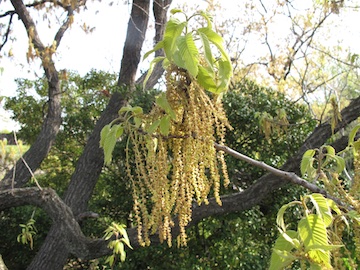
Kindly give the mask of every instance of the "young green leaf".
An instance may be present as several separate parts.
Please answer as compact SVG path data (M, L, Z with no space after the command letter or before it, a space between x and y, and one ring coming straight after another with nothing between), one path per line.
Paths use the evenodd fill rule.
M294 247L290 242L285 239L283 235L280 235L277 239L273 248L273 251L271 257L269 270L274 270L283 269L290 265L293 261L297 259L291 252L291 251ZM286 234L289 238L296 239L298 238L297 232L292 230L287 230Z
M330 260L330 252L323 250L311 250L311 246L318 245L328 245L328 238L325 224L323 220L319 216L314 214L311 214L306 217L300 220L298 224L298 229L299 235L304 245L305 249L309 256L311 260L320 264L324 264L326 266L330 268L331 267Z
M158 119L152 123L146 130L149 134L153 134L159 126L160 122L160 119Z
M225 59L219 59L218 62L219 69L218 72L219 81L217 89L217 95L225 90L226 90L230 82L230 79L232 75L232 69L231 62Z
M313 166L314 156L316 152L316 151L312 149L308 149L304 154L302 158L300 167L301 173L302 177L303 176L309 171L309 167L311 167Z
M214 74L211 74L208 70L201 66L199 66L199 70L197 78L199 84L207 90L213 93L217 93L218 89L218 88L214 80Z
M104 164L108 165L111 161L112 157L112 153L119 135L121 136L123 132L123 128L122 125L113 125L110 129L110 125L106 125L101 132L100 146L103 148L104 152Z
M164 60L166 58L162 56L161 56L154 58L150 63L150 65L145 78L143 84L143 89L147 88L146 87L147 82L149 79L152 73L154 68L157 63Z
M223 59L228 61L229 63L230 61L230 59L224 48L223 43L224 45L223 39L222 37L210 28L206 27L202 28L199 28L197 31L202 33L206 35L209 41L215 45L217 47L221 54Z
M198 50L195 44L192 33L188 33L184 36L180 36L177 40L177 46L179 50L182 60L184 61L186 70L194 77L196 77L198 73L199 55Z
M211 71L214 72L214 60L211 49L209 40L206 35L202 32L198 32L200 31L197 32L200 37L203 46L205 59L208 66Z
M176 115L174 111L172 109L166 97L166 95L164 92L160 94L156 97L156 104L164 110L171 118L171 119L176 120Z
M166 57L171 61L174 53L176 49L176 42L178 37L182 34L183 30L187 24L187 22L182 22L176 18L172 18L167 22L164 34L163 43L164 41L164 49Z
M328 204L328 201L322 194L316 193L309 195L306 196L310 199L316 210L317 215L321 218L322 218L324 222L326 227L330 226L332 222L333 218L330 207Z
M354 141L355 141L355 137L360 128L360 124L357 125L353 128L349 134L349 138L348 143L349 146L353 145Z
M170 9L170 14L174 15L174 14L178 13L182 13L184 12L180 9L172 9L171 11Z
M282 206L279 210L278 212L276 221L279 228L284 232L286 231L286 228L284 220L284 214L287 208L288 208L293 205L300 204L302 204L301 203L297 201L292 201L294 202L291 202Z
M167 114L166 116L163 116L160 121L159 128L160 126L160 133L165 136L167 136L169 134L171 125L170 124L170 118Z
M162 49L164 47L164 43L162 39L161 41L158 42L153 49L149 51L144 54L143 59L144 60L150 55L158 50Z

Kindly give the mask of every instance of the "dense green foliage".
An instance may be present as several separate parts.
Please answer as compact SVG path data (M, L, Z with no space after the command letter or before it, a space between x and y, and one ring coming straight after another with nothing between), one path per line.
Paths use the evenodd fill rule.
M299 188L287 187L274 193L260 206L245 212L217 218L209 218L188 230L189 241L187 247L179 248L160 245L127 252L127 259L122 265L122 269L265 269L270 259L271 249L277 235L275 224L277 210L285 203L298 197ZM293 104L283 95L269 89L260 87L251 82L242 82L234 85L224 98L224 105L230 122L234 130L227 134L227 143L230 147L250 156L264 161L275 166L280 166L297 148L314 126L304 107ZM68 80L63 82L64 93L63 104L63 125L58 139L47 160L41 168L39 179L41 185L53 187L62 195L74 167L74 163L79 155L89 133L104 107L108 99L101 90L107 89L111 92L117 90L114 83L116 76L100 72L92 71L83 78L76 74L69 74ZM87 220L82 223L85 233L98 237L103 235L104 230L114 221L131 226L132 197L130 191L130 182L127 178L124 167L124 140L116 145L111 166L105 167L98 182L89 206L90 210L99 213L100 218L95 220ZM39 246L49 227L50 220L40 211L36 209L35 222L38 233L34 237L34 252L16 242L16 237L21 231L18 224L24 224L31 216L33 207L15 209L1 213L1 221L8 229L1 234L0 253L9 267L16 268L25 265ZM36 81L18 80L19 88L17 97L8 100L6 106L14 112L14 117L19 119L22 127L18 137L31 144L40 126L46 91L46 86L42 80ZM232 158L228 158L228 165L233 187L222 192L238 192L238 188L246 188L264 172L260 171ZM272 134L270 140L266 139L256 117L259 112L267 112L275 117L277 110L284 108L291 126ZM152 108L156 91L144 92L140 89L135 91L131 103L141 106L146 112ZM35 90L37 97L32 97ZM105 259L98 262L103 264Z

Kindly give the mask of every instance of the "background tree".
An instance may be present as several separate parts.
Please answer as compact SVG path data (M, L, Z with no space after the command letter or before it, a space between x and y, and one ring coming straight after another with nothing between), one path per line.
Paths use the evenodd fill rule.
M98 118L91 132L87 131L79 136L83 136L78 145L70 150L80 149L83 145L82 153L71 153L75 165L70 173L69 181L61 200L52 189L25 188L32 175L21 160L17 161L15 179L13 171L9 171L0 183L0 210L30 204L43 208L55 224L49 230L45 239L28 269L62 269L70 254L76 257L87 259L97 258L110 253L106 241L95 237L91 238L84 236L79 225L88 214L89 204L103 167L103 154L99 147L100 131L103 127L116 117L120 108L129 101L137 83L135 80L150 13L150 4L152 4L156 28L155 41L161 40L167 11L172 1L159 1L133 0L123 54L122 63L117 82L109 88L111 96L108 100L106 107ZM18 16L24 25L30 41L28 55L29 59L37 56L41 60L46 80L48 98L47 105L41 107L41 111L46 111L38 135L32 134L32 145L23 157L32 171L36 171L42 162L45 169L49 161L43 162L55 141L61 127L60 119L62 110L60 105L61 87L61 74L56 70L52 55L57 49L64 34L76 15L74 11L85 5L83 1L36 2L26 5L22 1L11 0L14 9L3 13L1 18L7 18L10 26L14 16ZM253 183L252 178L244 184L242 179L234 184L246 190L222 197L223 206L219 207L211 198L209 205L194 207L191 226L196 224L206 217L242 212L262 203L270 193L285 185L287 181L271 174L266 174ZM327 122L318 125L293 155L288 157L281 167L285 171L299 172L299 164L305 149L318 147L327 141L333 133L345 127L358 117L360 110L360 98L356 96L341 112L341 119L334 128ZM54 12L66 10L67 17L57 32L53 42L46 46L42 42L38 33L36 24L29 10L37 7L41 12L43 7ZM286 71L293 70L295 54L291 51L283 57L271 54L270 61L266 66L275 80L271 83L282 89L291 88L282 82L291 76ZM336 9L327 9L325 13L318 12L320 17L310 24L310 33L304 27L300 32L296 31L295 37L303 32L315 34L320 27L320 22L328 18L324 14L337 13ZM159 66L148 83L149 89L157 82L163 70ZM138 247L135 227L128 230L133 247ZM69 132L76 132L77 117L72 118L69 114ZM273 157L269 161L274 165L279 165L285 157L277 159ZM281 113L269 110L268 115L276 118ZM5 31L3 45L8 39L11 31ZM68 112L75 114L80 113L77 106ZM244 138L239 134L234 143L240 143ZM264 133L266 141L275 135ZM304 36L306 42L299 42L308 45L311 38ZM292 3L286 0L279 8ZM245 10L250 11L255 9L248 5ZM254 150L255 156L262 152ZM175 236L178 232L175 227L173 231ZM294 19L294 25L301 24ZM52 182L50 175L46 182ZM259 118L263 115L264 111L260 111ZM87 140L84 146L84 135ZM39 107L32 101L32 105ZM154 236L153 243L157 243ZM266 18L260 17L266 22ZM302 25L309 27L307 23ZM268 36L266 31L264 37Z

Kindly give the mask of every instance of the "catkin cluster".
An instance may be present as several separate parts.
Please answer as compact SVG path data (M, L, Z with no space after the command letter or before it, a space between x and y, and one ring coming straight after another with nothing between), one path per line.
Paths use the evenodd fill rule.
M159 129L150 134L146 132L146 127L165 115L165 111L157 106L144 118L143 131L136 130L130 134L135 158L135 173L130 167L130 161L127 162L127 171L133 182L134 214L137 222L139 242L145 245L150 243L149 235L158 232L161 241L166 241L171 247L171 228L178 224L180 232L180 245L186 245L186 236L185 229L191 220L192 208L194 203L208 203L207 198L211 190L217 202L221 205L219 192L221 175L225 186L229 183L226 165L222 151L218 153L214 147L215 140L223 144L226 128L231 128L227 120L220 97L208 94L195 82L191 80L185 70L174 68L167 71L167 83L166 98L176 116L171 122L169 133L165 135L161 133Z

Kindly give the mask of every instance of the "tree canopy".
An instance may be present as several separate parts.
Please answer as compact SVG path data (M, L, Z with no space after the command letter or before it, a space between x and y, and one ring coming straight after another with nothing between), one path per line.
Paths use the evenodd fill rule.
M0 247L5 264L30 269L57 269L95 266L99 259L108 256L110 264L117 258L112 255L119 254L122 262L124 244L132 247L134 251L127 250L128 259L120 266L131 269L152 267L152 269L197 267L201 268L257 269L269 267L271 246L275 243L271 264L286 266L296 259L310 258L302 267L317 263L329 266L330 260L326 249L320 258L303 233L305 224L323 222L324 212L318 211L301 220L300 211L294 211L293 221L300 218L298 231L286 231L277 212L284 205L299 198L307 190L320 195L306 195L318 210L323 196L333 199L355 226L352 232L356 237L344 236L348 261L337 264L342 267L359 264L356 245L360 238L357 184L358 178L357 128L350 132L360 115L360 99L357 88L359 60L356 51L338 44L334 45L326 35L349 14L357 13L357 1L258 1L244 1L238 18L223 17L221 2L208 1L207 12L191 12L169 11L174 7L172 1L132 0L119 73L113 74L93 69L83 76L69 70L58 70L56 57L63 40L76 24L77 15L87 13L88 1L30 1L12 0L0 11L1 57L12 57L11 43L17 42L13 28L15 17L22 22L28 41L27 61L40 61L44 76L37 80L17 79L17 93L6 101L6 106L21 127L15 138L27 145L23 155L9 155L10 148L3 141L1 153L0 210L1 227L12 230ZM9 252L17 235L20 242L29 244L35 250L19 258L24 263L16 265ZM307 254L283 261L284 253L293 251L284 244L286 238L301 253L298 241L303 241ZM40 28L48 22L56 31L49 43ZM141 59L151 57L150 70L139 75ZM165 239L170 246L175 241L189 245L179 249L157 245ZM337 153L345 149L355 149L353 155L347 155L346 163ZM147 55L146 39L153 34L154 48ZM262 47L255 46L255 58L250 56L253 40L260 40ZM109 36L120 32L120 26L110 25ZM281 38L276 31L278 25L287 33ZM158 264L161 254L167 254L162 266ZM126 234L123 227L111 222L120 222L127 225ZM276 242L276 225L282 234ZM150 240L152 247L139 248ZM137 182L133 177L134 173L142 180ZM21 222L21 234L15 232ZM149 32L149 25L154 25L154 31ZM82 21L82 29L89 30ZM251 241L244 243L251 233ZM102 237L107 226L107 237Z

